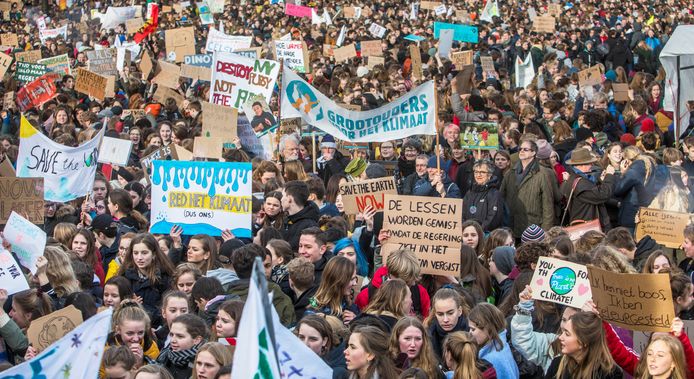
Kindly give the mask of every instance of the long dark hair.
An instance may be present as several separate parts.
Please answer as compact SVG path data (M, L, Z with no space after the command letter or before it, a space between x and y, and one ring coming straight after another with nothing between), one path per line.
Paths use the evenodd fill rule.
M138 224L138 230L147 230L149 222L141 213L133 209L133 203L132 199L130 195L126 190L120 189L115 189L109 192L108 197L111 203L118 206L118 210L124 214L134 219Z
M161 251L157 241L154 236L148 233L140 233L133 238L123 263L119 270L118 275L124 275L127 269L133 268L139 271L134 262L133 257L133 250L135 245L140 243L145 244L148 249L152 252L153 258L152 264L145 268L145 272L140 272L144 275L154 284L161 280L161 276L157 273L164 273L171 277L176 269L168 258Z

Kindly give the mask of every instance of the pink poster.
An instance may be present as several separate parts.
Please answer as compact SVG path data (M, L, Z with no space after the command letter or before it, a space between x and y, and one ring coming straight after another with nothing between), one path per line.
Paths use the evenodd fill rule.
M291 16L312 18L312 12L313 8L287 3L285 10L285 14Z

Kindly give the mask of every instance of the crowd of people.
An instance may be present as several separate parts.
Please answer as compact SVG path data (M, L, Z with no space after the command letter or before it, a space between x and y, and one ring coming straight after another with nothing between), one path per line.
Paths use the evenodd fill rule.
M28 343L27 330L32 321L73 304L86 320L107 307L115 309L99 378L230 378L234 351L245 348L236 339L256 257L264 262L269 291L281 322L333 370L333 378L553 378L694 378L694 351L682 321L694 319L694 225L681 231L681 249L668 249L649 236L635 238L640 207L685 213L693 213L694 138L688 125L673 126L674 114L663 108L665 73L657 57L677 26L693 23L692 3L676 0L559 2L555 33L536 32L529 13L545 14L554 1L498 1L496 16L485 18L485 2L442 2L446 11L386 0L378 2L308 2L322 20L286 16L283 3L260 1L227 2L210 25L204 25L195 3L160 2L158 23L116 77L113 96L100 101L75 90L75 76L63 74L54 80L59 93L51 99L20 113L13 97L26 83L16 81L14 62L0 82L3 95L0 159L17 167L20 115L55 142L76 147L105 129L105 135L133 141L128 164L97 173L89 196L62 203L46 201L43 228L49 238L35 274L25 271L32 288L9 296L0 279L0 369L30 360L40 352ZM144 53L161 62L167 59L164 30L194 26L196 52L204 53L208 29L218 27L230 35L250 36L264 59L273 57L272 41L286 35L306 43L309 72L303 76L320 92L344 106L365 111L383 106L430 79L437 85L437 136L416 135L386 142L354 144L317 131L307 133L281 125L259 142L266 150L252 150L238 138L223 153L222 161L253 163L252 238L238 238L226 229L221 236L185 235L177 225L167 234L150 234L151 186L140 160L167 145L191 150L206 121L202 104L209 99L210 81L178 78L177 98L152 99L158 85L139 63ZM653 333L643 351L635 352L600 315L591 300L580 309L533 299L530 282L539 257L551 257L621 273L668 273L676 316L669 333ZM356 215L346 213L339 186L349 182L393 176L399 195L462 199L460 274L447 276L424 274L416 253L404 247L382 256L380 247L392 237L379 210L368 207ZM55 5L37 1L9 2L0 31L17 35L17 45L1 47L8 56L37 49L44 58L67 54L71 70L89 67L88 52L134 41L125 24L101 29L99 17L113 7L133 5L119 0ZM436 21L477 26L479 43L453 42L452 52L473 50L472 86L448 56L440 56L433 26ZM336 63L323 46L374 40L368 25L373 22L387 28L382 41L384 63L371 67L361 55ZM499 145L493 149L465 149L470 122L496 123ZM516 63L530 56L536 76L524 89L515 80ZM602 73L601 84L582 86L578 72L597 65ZM269 124L281 119L277 90L269 104L274 115L252 106ZM39 20L47 29L67 25L65 36L40 39ZM577 239L564 228L598 222ZM628 99L616 96L615 84L628 84ZM413 44L421 55L421 73L410 54ZM360 7L360 17L347 18L346 7ZM494 71L481 67L490 56Z

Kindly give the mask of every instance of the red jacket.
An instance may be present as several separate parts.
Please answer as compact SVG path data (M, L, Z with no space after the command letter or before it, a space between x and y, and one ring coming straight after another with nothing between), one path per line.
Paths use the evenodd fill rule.
M428 316L430 307L430 299L429 295L423 286L417 284L420 297L420 307L423 319ZM376 288L379 288L388 277L388 271L386 266L381 266L374 274L373 278L369 284L372 285ZM370 300L369 297L369 289L367 285L357 296L354 303L362 310L367 306Z
M605 331L607 344L613 358L617 364L627 373L633 376L639 362L639 355L631 349L625 346L610 324L603 320L603 327ZM694 379L694 350L686 333L682 332L678 338L682 344L684 352L687 368L687 379Z

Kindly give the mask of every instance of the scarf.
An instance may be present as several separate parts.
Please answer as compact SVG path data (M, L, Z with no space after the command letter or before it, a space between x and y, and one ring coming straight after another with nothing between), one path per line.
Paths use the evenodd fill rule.
M187 367L194 359L199 349L204 343L206 341L202 341L189 349L177 351L173 351L169 345L162 349L159 356L156 361L158 363L163 365L170 361L174 365L183 367Z

